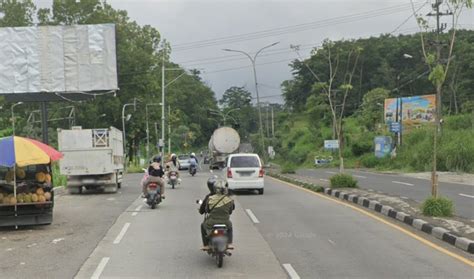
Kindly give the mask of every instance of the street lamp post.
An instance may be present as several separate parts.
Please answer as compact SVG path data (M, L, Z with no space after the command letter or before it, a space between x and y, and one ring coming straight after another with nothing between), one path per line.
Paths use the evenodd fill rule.
M148 106L157 106L162 104L156 103L148 103L150 104L146 104L146 134L147 140L146 151L146 155L148 159L149 157L149 143L150 145L149 136L150 138L149 132L149 128L148 111Z
M12 124L12 131L13 129L12 133L14 137L15 135L15 125L14 108L17 106L23 104L23 102L18 102L16 103L11 106L11 110Z
M259 95L258 88L258 84L256 70L256 59L259 54L265 49L272 47L279 43L280 42L276 42L262 48L256 52L256 53L253 57L251 56L246 52L239 50L228 49L224 49L224 51L241 53L248 57L250 60L252 64L254 77L255 86L255 90L257 99L257 103L259 118L259 131L261 140L261 144L263 155L265 155L265 146L263 132L263 128L261 111Z
M134 98L134 102L132 103L128 103L123 105L122 110L122 125L123 143L123 151L126 156L126 138L125 121L125 108L129 106L134 106L134 111L136 111L136 104L137 98Z

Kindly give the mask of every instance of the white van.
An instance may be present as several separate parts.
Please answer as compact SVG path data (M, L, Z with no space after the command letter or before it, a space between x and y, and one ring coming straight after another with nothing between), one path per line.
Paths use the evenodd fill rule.
M227 157L226 163L225 172L229 190L233 191L236 190L257 190L261 196L264 192L264 171L262 163L258 155L251 153L240 153L238 154L232 154Z

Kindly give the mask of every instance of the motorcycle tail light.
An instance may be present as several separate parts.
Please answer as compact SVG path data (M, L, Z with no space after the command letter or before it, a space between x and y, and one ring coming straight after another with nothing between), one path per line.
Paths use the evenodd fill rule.
M148 188L153 190L157 189L158 185L156 184L150 184L149 183Z
M216 235L224 235L225 233L225 231L223 230L217 230L217 229L213 231L213 234Z
M227 178L232 178L233 177L232 172L232 171L229 167L227 173Z
M259 175L259 177L263 177L264 175L264 169L262 168L260 168Z

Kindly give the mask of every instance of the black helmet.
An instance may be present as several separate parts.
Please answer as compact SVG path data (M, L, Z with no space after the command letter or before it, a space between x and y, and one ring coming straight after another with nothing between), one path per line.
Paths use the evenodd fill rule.
M214 194L215 192L214 188L214 184L216 183L218 177L214 175L215 176L211 176L207 181L207 185L210 192L210 193Z
M161 156L159 155L155 155L157 156L154 156L152 161L158 163L162 162L161 161Z

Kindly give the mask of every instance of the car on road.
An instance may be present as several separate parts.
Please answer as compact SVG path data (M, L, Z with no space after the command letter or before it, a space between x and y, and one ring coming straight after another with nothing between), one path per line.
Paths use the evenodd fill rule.
M237 154L232 154L227 157L225 168L225 175L229 191L247 190L257 190L261 196L264 192L264 171L262 162L258 154L250 153L239 153Z
M188 154L181 154L177 156L177 157L179 164L179 170L189 169L190 165L190 155Z

